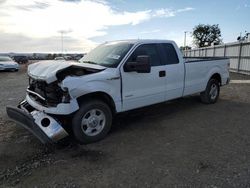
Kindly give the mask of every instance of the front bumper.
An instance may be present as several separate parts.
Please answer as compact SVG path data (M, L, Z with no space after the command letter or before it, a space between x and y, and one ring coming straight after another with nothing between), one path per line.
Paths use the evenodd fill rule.
M49 114L62 115L68 115L78 110L79 108L79 106L76 99L73 99L69 102L71 103L61 103L59 104L55 107L47 107L43 106L35 101L27 94L25 100L34 108L40 111L42 111Z
M59 122L52 117L40 111L34 110L30 112L26 109L27 103L28 102L24 101L18 107L6 107L6 110L9 117L16 122L25 128L35 136L44 144L49 144L54 143L58 141L67 136L68 136L68 134L60 124Z

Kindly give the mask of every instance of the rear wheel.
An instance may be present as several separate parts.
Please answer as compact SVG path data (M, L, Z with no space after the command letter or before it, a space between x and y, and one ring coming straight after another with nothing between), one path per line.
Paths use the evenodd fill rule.
M110 109L108 105L105 103L101 101L97 100L93 100L83 103L80 107L80 108L74 116L72 122L72 127L75 138L81 143L86 144L98 141L104 138L110 130L112 122L112 114Z
M208 83L205 91L200 94L201 100L203 103L210 104L216 103L218 99L220 91L220 86L218 80L214 79L210 79Z

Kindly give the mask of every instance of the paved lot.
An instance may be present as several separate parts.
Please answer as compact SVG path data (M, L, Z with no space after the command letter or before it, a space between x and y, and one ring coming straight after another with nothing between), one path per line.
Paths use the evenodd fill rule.
M220 100L215 105L203 105L197 96L188 97L119 115L115 120L111 133L101 142L85 146L81 146L70 142L56 147L46 147L40 144L39 141L22 128L17 126L6 117L5 110L6 105L16 105L25 95L25 88L27 84L27 78L24 69L17 73L0 72L0 187L12 186L23 187L155 187L250 187L250 83L234 83L222 88ZM231 74L231 80L250 80L250 76Z

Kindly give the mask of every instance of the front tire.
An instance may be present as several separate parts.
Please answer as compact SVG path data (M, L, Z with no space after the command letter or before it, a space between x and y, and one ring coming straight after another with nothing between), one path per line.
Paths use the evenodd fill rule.
M112 124L112 113L108 105L105 103L99 100L90 100L90 101L82 103L79 110L77 111L72 120L72 129L75 137L77 141L83 144L87 144L91 143L96 142L102 139L106 136L110 129Z
M200 94L201 100L204 103L209 104L213 104L217 102L219 96L220 90L220 86L218 80L214 79L210 79L208 83L205 91Z

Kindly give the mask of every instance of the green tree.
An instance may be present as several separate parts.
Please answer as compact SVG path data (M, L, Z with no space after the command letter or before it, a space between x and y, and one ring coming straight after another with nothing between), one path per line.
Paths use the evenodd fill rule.
M215 45L221 44L222 41L221 36L221 31L218 24L211 25L207 24L208 25L202 24L198 24L200 25L195 26L192 33L193 38L194 42L197 47L202 47L211 46L212 42Z

